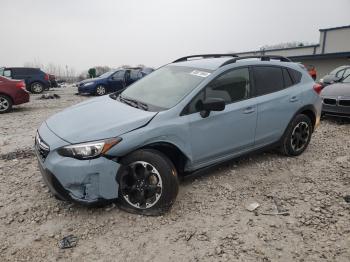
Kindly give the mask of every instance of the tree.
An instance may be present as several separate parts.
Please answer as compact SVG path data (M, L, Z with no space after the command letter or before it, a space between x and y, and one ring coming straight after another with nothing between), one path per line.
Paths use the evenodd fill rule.
M90 68L88 71L89 77L91 78L95 78L96 76L96 69L94 68Z

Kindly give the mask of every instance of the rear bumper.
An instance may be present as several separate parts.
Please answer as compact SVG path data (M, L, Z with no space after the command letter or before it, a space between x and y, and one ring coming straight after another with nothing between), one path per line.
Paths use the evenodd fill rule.
M45 126L39 129L40 140L47 144L50 148L44 155L42 151L41 152L37 140L35 144L35 150L38 161L39 168L44 181L52 193L60 200L77 202L84 205L93 205L98 203L111 201L118 197L118 184L116 180L116 175L120 166L117 162L101 157L90 160L79 160L67 157L60 156L57 152L57 147L52 150L51 145L60 144L58 143L49 144L56 136ZM55 140L61 140L57 136Z
M17 105L29 102L30 100L30 96L28 92L24 90L18 90L15 95L13 100L15 106L16 105Z

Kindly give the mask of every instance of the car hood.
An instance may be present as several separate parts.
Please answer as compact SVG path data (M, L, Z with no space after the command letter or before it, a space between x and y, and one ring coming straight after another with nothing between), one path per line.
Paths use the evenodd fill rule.
M334 84L332 84L324 88L321 93L321 96L326 97L337 97L339 96L350 97L350 84L338 83Z
M95 78L90 78L92 79L88 79L81 81L78 83L79 85L88 83L93 82L95 82L101 79Z
M99 140L118 136L145 125L158 113L145 111L127 105L113 99L108 96L103 96L103 97L92 99L81 103L66 109L50 117L46 122L49 129L59 137L70 143L78 143Z

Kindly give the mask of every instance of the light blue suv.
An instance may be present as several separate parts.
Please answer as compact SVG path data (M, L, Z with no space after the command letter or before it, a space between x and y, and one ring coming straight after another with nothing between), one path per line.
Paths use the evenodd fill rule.
M69 108L49 118L38 129L35 146L42 175L53 194L59 199L89 204L119 200L121 208L141 214L156 215L167 211L173 204L178 192L178 177L222 162L256 150L271 146L280 148L281 152L290 156L300 155L308 146L312 133L319 123L321 111L320 86L316 85L307 72L298 65L283 57L273 56L237 57L233 55L221 54L184 57L164 66L132 85L123 92L89 100Z

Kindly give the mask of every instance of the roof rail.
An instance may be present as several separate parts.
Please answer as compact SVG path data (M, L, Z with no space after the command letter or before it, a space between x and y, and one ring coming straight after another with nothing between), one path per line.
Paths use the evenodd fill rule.
M204 54L200 55L194 55L182 57L172 62L175 63L184 61L188 61L191 58L203 58L201 59L207 58L211 58L228 57L239 57L235 54Z
M257 58L261 60L262 61L278 60L282 62L293 62L293 61L286 57L277 55L251 55L253 56L248 56L236 57L232 59L227 61L220 66L221 67L229 64L234 63L239 60L249 59L253 58Z

